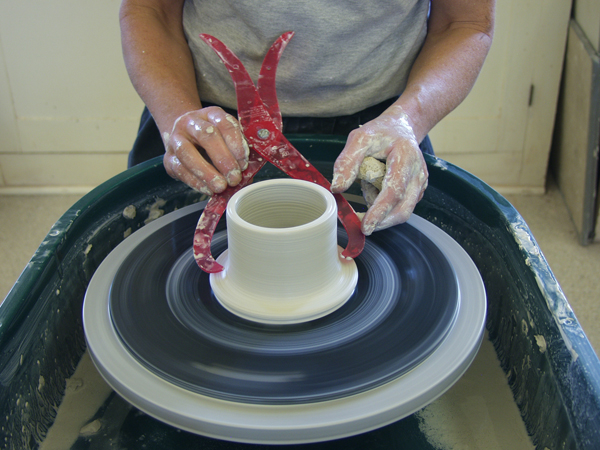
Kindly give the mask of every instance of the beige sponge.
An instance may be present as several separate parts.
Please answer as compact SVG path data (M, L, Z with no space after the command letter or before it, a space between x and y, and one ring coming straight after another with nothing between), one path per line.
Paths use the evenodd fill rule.
M372 184L381 192L382 186L382 182L386 172L386 164L372 157L365 157L360 167L359 172L358 178Z

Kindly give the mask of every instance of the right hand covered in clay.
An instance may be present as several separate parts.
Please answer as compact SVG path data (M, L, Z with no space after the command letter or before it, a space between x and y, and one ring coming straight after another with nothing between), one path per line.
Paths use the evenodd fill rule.
M407 115L401 107L393 105L378 117L350 133L346 145L335 162L332 192L337 193L345 192L360 174L360 168L365 162L365 158L370 157L373 161L380 160L386 161L379 190L369 183L362 188L369 207L362 220L362 231L367 236L376 231L407 221L418 202L422 197L427 186L428 173L426 164Z
M241 127L238 120L218 107L211 106L183 114L175 121L171 133L163 133L163 140L166 150L164 158L164 165L168 174L174 178L178 179L199 192L209 195L222 192L229 186L236 186L242 179L241 172L247 168L249 149L242 132Z

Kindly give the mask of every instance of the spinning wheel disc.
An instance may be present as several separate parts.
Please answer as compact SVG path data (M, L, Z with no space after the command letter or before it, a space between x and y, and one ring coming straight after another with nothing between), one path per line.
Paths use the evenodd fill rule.
M347 396L369 389L405 373L426 358L442 341L454 320L458 304L458 291L454 272L437 247L413 227L401 226L378 234L371 239L358 261L359 281L354 294L343 308L321 319L294 325L262 325L242 319L224 309L212 294L207 274L199 270L190 251L196 214L192 213L153 233L132 251L117 271L110 293L110 309L114 326L122 341L144 367L174 384L191 391L232 401L270 404L301 403ZM213 251L217 255L226 249L227 237L224 229L213 240Z
M184 429L215 437L248 442L277 443L309 442L340 437L372 429L408 415L436 398L460 377L476 353L482 336L485 313L485 293L476 269L461 247L433 225L415 216L406 224L370 236L364 251L356 261L360 279L352 298L339 310L321 319L301 324L276 326L249 322L226 311L212 295L207 275L198 269L191 253L191 238L202 204L188 207L157 220L131 236L106 258L90 283L84 306L84 324L91 354L104 377L127 400L153 416ZM213 240L213 254L218 254L227 247L224 229Z

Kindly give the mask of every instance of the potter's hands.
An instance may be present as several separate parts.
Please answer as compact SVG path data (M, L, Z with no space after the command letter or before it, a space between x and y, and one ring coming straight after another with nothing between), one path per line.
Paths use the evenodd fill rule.
M369 156L386 161L387 170L383 179L380 192L370 184L363 183L363 192L368 202L369 209L362 219L362 230L365 235L407 221L418 202L422 197L427 185L428 174L425 162L406 114L400 106L392 106L377 118L350 133L346 146L336 160L332 185L332 192L337 193L347 190L358 176L360 167L365 157Z
M172 177L180 180L200 192L210 195L224 191L227 187L238 185L242 178L241 172L247 168L249 149L242 133L241 127L236 119L218 107L207 107L184 114L176 120L171 133L162 133L166 151L164 158L164 165L167 172Z

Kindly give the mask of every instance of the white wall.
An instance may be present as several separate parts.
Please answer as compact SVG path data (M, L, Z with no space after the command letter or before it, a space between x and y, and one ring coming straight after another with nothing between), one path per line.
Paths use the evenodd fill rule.
M573 15L576 20L589 40L594 50L598 53L600 53L600 3L596 0L573 0Z
M548 160L550 152L571 4L571 0L497 0L496 26L493 44L477 83L468 97L461 105L432 130L431 137L436 154L474 174L501 192L518 192L543 193L545 189Z
M119 0L64 0L56 1L28 0L12 1L0 1L0 191L39 190L40 186L50 190L73 189L89 189L125 169L127 153L134 139L143 105L130 83L122 60L118 19Z

